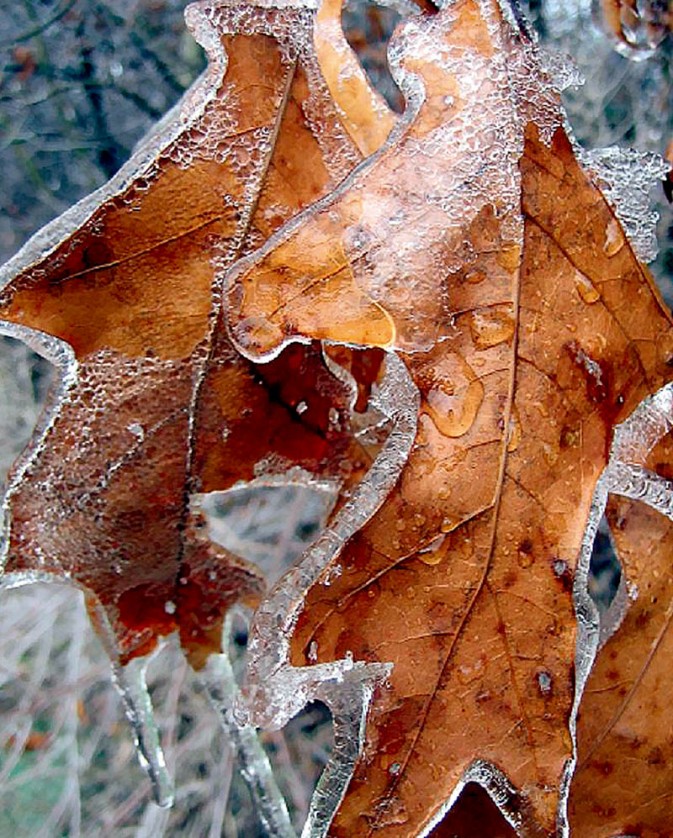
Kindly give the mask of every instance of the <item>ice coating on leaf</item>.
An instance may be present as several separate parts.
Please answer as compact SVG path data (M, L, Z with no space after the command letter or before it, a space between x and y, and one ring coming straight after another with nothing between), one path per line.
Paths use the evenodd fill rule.
M190 487L210 491L256 475L258 463L276 460L278 469L296 466L341 477L346 451L337 440L347 440L348 391L329 374L317 349L292 351L259 374L238 356L216 324L219 298L213 291L214 260L223 265L253 245L350 169L359 156L340 123L319 70L311 39L314 10L300 3L285 8L202 1L187 16L211 56L210 70L173 114L111 183L39 234L3 269L2 314L10 323L4 327L61 361L64 382L36 439L10 480L6 545L10 571L23 573L31 566L67 574L106 600L124 654L130 656L180 624L182 610L165 614L163 601L182 601L170 588L178 576L175 557L185 552L183 577L193 614L206 607L194 601L196 580L208 567L219 574L230 560L210 550L185 510ZM287 421L284 400L307 403L307 411L288 435L278 432ZM228 601L247 572L234 560L236 581L220 592ZM144 617L133 599L154 602ZM245 597L259 584L249 570ZM250 433L258 415L265 430ZM251 107L233 107L252 94ZM184 630L183 641L196 653Z
M396 486L366 525L339 547L322 577L308 589L289 644L292 677L282 694L293 704L301 702L301 671L324 671L340 685L339 661L394 665L384 686L376 690L367 716L363 749L329 829L334 834L422 835L445 812L474 762L504 776L517 795L501 795L497 803L507 819L533 834L567 833L567 795L576 757L575 732L582 694L601 636L597 611L586 590L594 537L614 482L626 490L618 457L609 453L614 428L671 377L672 322L646 270L636 260L609 204L574 156L552 71L544 67L515 15L503 19L496 3L465 0L448 4L435 16L407 22L391 45L391 67L407 99L407 111L383 148L357 168L330 196L304 212L230 272L227 293L233 337L249 358L272 357L289 341L315 339L396 348L422 398L416 439ZM267 722L282 718L281 708L271 704ZM647 496L659 503L658 483Z
M673 484L647 468L656 462L660 468L671 461L670 430L673 419L673 387L669 384L643 401L626 421L615 429L611 460L604 477L604 487L619 498L612 498L608 516L616 549L621 560L624 586L630 592L622 622L600 650L594 670L588 680L578 722L578 770L571 787L570 810L570 829L602 836L626 833L667 834L672 822L669 808L659 804L671 780L667 770L667 715L669 707L668 673L670 649L666 639L670 622L670 538L673 509ZM632 498L640 503L630 504L622 498Z
M342 798L361 748L364 722L374 689L391 672L387 664L365 665L349 656L330 664L297 668L290 662L290 640L306 591L322 577L328 565L336 559L345 541L368 521L389 493L406 461L415 435L419 397L402 363L393 355L387 355L385 376L375 397L377 408L392 421L390 435L363 482L353 490L350 497L315 543L302 557L297 565L284 576L256 612L249 641L247 669L243 700L239 702L239 715L242 721L265 727L281 727L310 701L317 698L325 702L333 712L335 749L317 788L303 833L306 837L324 835Z
M558 96L559 84L540 65L537 47L499 18L498 10L488 3L479 8L484 20L473 28L474 35L463 37L469 23L456 27L457 15L469 16L461 4L450 4L438 15L407 20L392 39L389 50L390 71L406 98L406 112L381 150L366 160L336 191L310 211L311 224L299 217L253 256L239 261L226 278L232 333L241 350L252 358L273 357L288 339L314 338L424 352L447 333L441 326L451 309L450 295L442 283L447 271L457 270L465 259L463 229L489 206L501 221L513 262L522 239L518 162L523 151L524 127L532 121L546 144L563 122ZM263 262L263 255L273 252L273 258ZM416 301L411 315L409 300Z
M208 698L217 712L230 744L237 754L243 776L250 790L256 810L267 833L280 838L295 838L295 833L290 820L285 801L277 785L268 759L254 729L248 725L238 725L233 716L233 710L238 694L235 677L227 652L210 656L199 677L207 692ZM225 622L223 646L226 650L230 627L228 618Z
M670 167L659 155L616 147L592 150L581 153L580 158L588 170L593 172L598 186L614 208L617 219L626 232L636 255L642 262L650 262L656 258L658 251L656 227L659 216L651 207L650 191L667 175Z
M288 218L336 185L361 157L341 122L321 73L311 35L316 8L310 3L243 3L209 0L193 5L187 19L209 54L210 68L112 181L40 232L0 272L0 313L2 328L58 362L60 377L37 435L11 474L5 503L4 584L21 584L36 577L68 580L86 590L91 616L116 667L148 654L161 636L176 631L193 668L202 669L211 653L219 653L223 614L236 600L254 604L264 587L258 571L205 538L205 521L189 506L192 493L224 490L239 481L257 478L262 463L278 472L296 467L322 478L348 482L366 468L374 450L353 438L349 424L352 390L329 370L318 346L291 348L261 370L237 354L223 327L215 271L262 242Z
M541 67L546 74L554 81L554 85L559 92L563 92L569 88L573 88L581 86L585 83L585 79L572 57L561 52L554 52L546 50L539 50L538 55L538 59Z
M346 40L341 23L342 0L323 0L318 12L314 29L314 43L320 59L322 73L338 108L347 131L364 156L377 151L388 137L396 118L379 92L370 87L363 69Z
M486 762L476 760L466 771L460 782L456 784L452 794L436 812L433 819L423 831L422 836L430 835L435 827L442 822L448 812L450 812L458 800L466 785L473 783L477 784L483 788L501 812L507 812L505 819L512 826L517 829L521 829L525 825L523 818L520 813L513 814L515 809L511 804L517 797L516 789L511 785L506 776L491 764Z

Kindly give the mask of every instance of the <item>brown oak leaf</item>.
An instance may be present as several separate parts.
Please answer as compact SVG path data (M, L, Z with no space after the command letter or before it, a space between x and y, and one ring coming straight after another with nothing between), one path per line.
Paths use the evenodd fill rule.
M673 609L671 582L671 559L673 547L673 526L670 501L658 509L623 497L612 500L607 511L614 542L622 567L622 590L616 595L613 632L602 647L587 683L578 721L578 766L570 791L570 833L607 838L617 835L662 836L673 833L673 820L671 763L673 759L673 727L669 691ZM671 394L665 394L656 434L647 436L647 423L641 439L651 451L640 451L638 459L663 480L654 482L662 500L670 498L673 457L673 441L670 434ZM655 437L663 432L666 436L658 443Z
M435 14L408 21L390 45L391 64L408 108L387 142L327 197L288 224L253 255L238 262L224 279L232 335L245 355L261 362L294 341L323 340L385 349L399 408L393 433L347 512L360 519L349 528L343 515L257 613L248 671L247 702L254 721L278 726L310 697L328 701L335 717L336 758L322 781L314 822L331 820L330 835L421 835L442 819L466 782L479 782L522 836L564 832L577 706L598 646L598 618L586 587L591 546L609 492L638 496L624 469L624 449L611 444L636 432L629 421L639 405L673 378L671 317L604 195L601 177L582 168L567 134L557 86L510 4L486 0L455 0Z
M60 367L60 379L34 439L11 473L5 505L4 586L40 579L69 580L84 590L89 611L122 680L127 663L150 652L160 637L176 630L192 665L200 670L211 652L219 652L224 612L234 601L257 602L264 584L257 570L210 541L192 497L272 474L314 475L350 482L369 464L369 448L358 443L351 430L351 386L316 345L291 347L270 364L251 364L235 350L223 325L217 272L256 247L292 215L333 188L371 148L370 132L384 130L369 111L385 114L343 36L335 39L331 17L340 11L297 2L281 9L262 3L204 0L187 9L188 26L209 54L208 71L112 181L43 230L1 271L0 300L2 331L23 340ZM344 66L354 68L348 90L331 95L335 65L320 60L327 28ZM345 363L377 375L377 353L351 353ZM360 114L361 126L345 119L346 110Z

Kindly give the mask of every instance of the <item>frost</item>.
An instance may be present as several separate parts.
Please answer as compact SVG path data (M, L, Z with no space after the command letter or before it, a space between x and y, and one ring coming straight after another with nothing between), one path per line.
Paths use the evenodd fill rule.
M593 175L597 185L612 206L631 243L638 258L645 262L652 261L658 253L656 233L658 214L651 209L650 193L653 187L666 176L669 166L660 156L651 153L615 147L585 151L578 149L578 158Z
M509 781L504 773L492 764L482 760L475 760L464 773L460 781L453 790L451 794L418 838L426 838L431 835L435 827L440 823L456 802L465 787L469 783L475 783L481 786L485 790L502 813L507 821L514 829L519 830L523 825L523 819L520 811L516 808L518 797L516 790Z

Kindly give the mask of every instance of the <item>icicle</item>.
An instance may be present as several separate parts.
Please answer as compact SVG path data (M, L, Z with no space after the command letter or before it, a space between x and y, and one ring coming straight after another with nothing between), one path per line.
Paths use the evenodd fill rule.
M238 693L234 674L228 655L224 653L210 656L204 669L198 674L212 705L219 714L223 728L238 756L242 774L251 792L256 809L267 833L280 838L297 838L292 826L285 801L276 783L270 763L253 727L249 725L239 726L234 718L232 709ZM230 629L230 619L226 618L222 648L227 648Z
M125 712L132 729L140 764L148 775L151 782L155 802L162 808L171 807L174 801L173 783L167 769L150 698L145 678L147 659L137 658L125 665L113 664L113 679L122 696Z

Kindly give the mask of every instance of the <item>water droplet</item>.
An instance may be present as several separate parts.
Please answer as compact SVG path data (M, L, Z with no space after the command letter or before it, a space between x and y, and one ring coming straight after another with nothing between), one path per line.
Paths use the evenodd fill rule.
M467 433L474 423L484 398L484 388L482 383L468 364L461 356L452 353L446 360L441 369L442 377L441 385L429 390L424 408L441 434L450 437L459 437Z
M476 284L480 283L486 279L486 274L482 271L474 269L466 272L464 277L467 282L471 284Z
M441 549L447 537L443 534L433 539L429 544L418 552L418 558L427 565L433 566L439 564L445 556L445 554Z
M522 435L522 430L520 421L518 415L518 411L514 408L510 417L509 425L507 449L508 453L513 453L519 446Z
M167 614L172 615L176 613L177 608L175 602L169 600L164 603L164 609Z
M483 350L511 340L515 330L515 324L511 311L509 307L497 309L479 309L474 311L470 319L470 328L474 344L478 350Z
M127 430L136 437L139 442L143 442L145 434L143 426L137 422L133 422L127 425Z
M576 271L574 279L577 292L583 301L588 304L596 303L600 298L600 293L593 283L586 275L579 271Z
M559 577L563 576L566 572L568 568L567 564L564 560L558 559L553 562L553 571L555 576Z
M537 673L537 681L539 689L541 694L546 697L551 694L552 686L552 678L550 674L546 671L541 671Z
M328 569L324 576L322 583L325 587L330 587L334 580L339 578L342 574L343 570L342 566L340 564L336 564Z
M615 219L611 219L607 225L606 230L606 238L603 249L607 256L611 257L620 251L624 245L625 241L618 223Z
M523 568L529 568L534 562L533 545L530 539L526 538L519 544L517 556L518 563Z
M480 657L471 664L461 664L457 669L458 680L464 685L471 683L484 675L486 665L484 658Z
M449 533L457 527L460 522L457 520L449 517L445 517L441 522L440 529L442 533Z
M296 406L296 411L298 415L303 415L301 414L305 413L308 408L308 404L304 401L300 401Z
M503 269L509 272L516 270L519 266L521 257L521 246L516 243L502 245L496 256L496 260Z

